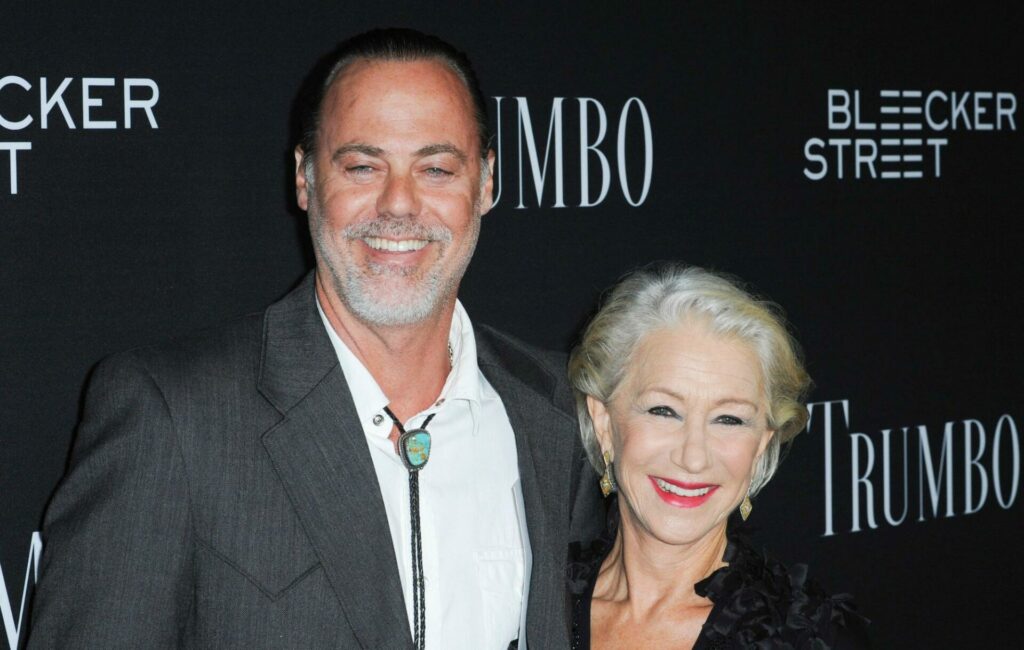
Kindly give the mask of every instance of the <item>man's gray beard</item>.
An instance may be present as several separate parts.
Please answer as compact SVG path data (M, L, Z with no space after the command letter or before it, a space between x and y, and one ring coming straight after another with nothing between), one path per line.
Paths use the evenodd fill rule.
M334 290L352 314L364 322L375 326L388 327L409 325L424 321L435 312L444 300L455 293L470 260L479 234L480 216L475 214L475 223L466 234L469 246L463 259L459 259L449 275L445 277L443 268L439 263L427 268L425 275L417 281L406 278L418 270L381 264L370 263L367 268L360 268L344 253L333 248L317 202L311 194L308 209L313 241L318 257L328 269ZM380 217L371 221L352 225L344 229L342 236L348 240L369 237L385 237L407 239L423 239L438 243L443 254L452 241L452 231L442 226L424 226L411 217Z

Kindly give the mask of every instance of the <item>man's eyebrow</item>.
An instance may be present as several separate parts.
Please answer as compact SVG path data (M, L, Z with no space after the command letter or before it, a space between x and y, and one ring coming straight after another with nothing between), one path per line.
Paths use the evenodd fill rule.
M335 150L332 156L332 161L336 161L343 156L352 153L356 153L374 157L381 157L385 151L381 148L370 145L359 143L348 143Z
M449 143L440 143L425 146L415 152L415 157L426 157L439 154L449 154L455 156L463 165L468 161L468 156L459 148Z

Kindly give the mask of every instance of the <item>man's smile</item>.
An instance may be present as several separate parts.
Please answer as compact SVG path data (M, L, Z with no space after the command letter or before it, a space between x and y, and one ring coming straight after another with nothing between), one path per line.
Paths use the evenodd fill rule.
M379 251L392 252L401 252L418 251L425 247L430 241L423 239L410 239L396 240L377 237L365 237L361 239L369 248Z

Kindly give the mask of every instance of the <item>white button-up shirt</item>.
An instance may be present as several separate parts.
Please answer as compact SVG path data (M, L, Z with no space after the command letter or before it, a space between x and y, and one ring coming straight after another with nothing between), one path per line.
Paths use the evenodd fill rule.
M530 556L519 482L516 442L502 401L478 368L475 339L471 323L461 303L456 303L449 339L453 355L452 369L435 403L403 424L406 429L421 427L429 413L437 413L427 428L431 436L430 462L418 473L426 608L426 648L431 649L505 649L510 641L518 637L524 617ZM388 437L394 424L383 409L390 402L367 369L337 335L317 302L317 307L332 342L354 402L380 486L404 594L409 624L413 628L413 611L409 475Z

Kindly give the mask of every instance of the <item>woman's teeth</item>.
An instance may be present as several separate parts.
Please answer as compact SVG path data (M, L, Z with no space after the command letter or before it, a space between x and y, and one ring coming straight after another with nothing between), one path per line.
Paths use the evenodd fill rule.
M659 488L667 492L681 496L688 497L698 497L707 494L710 490L712 486L707 486L695 489L688 489L680 487L656 477L655 481Z

